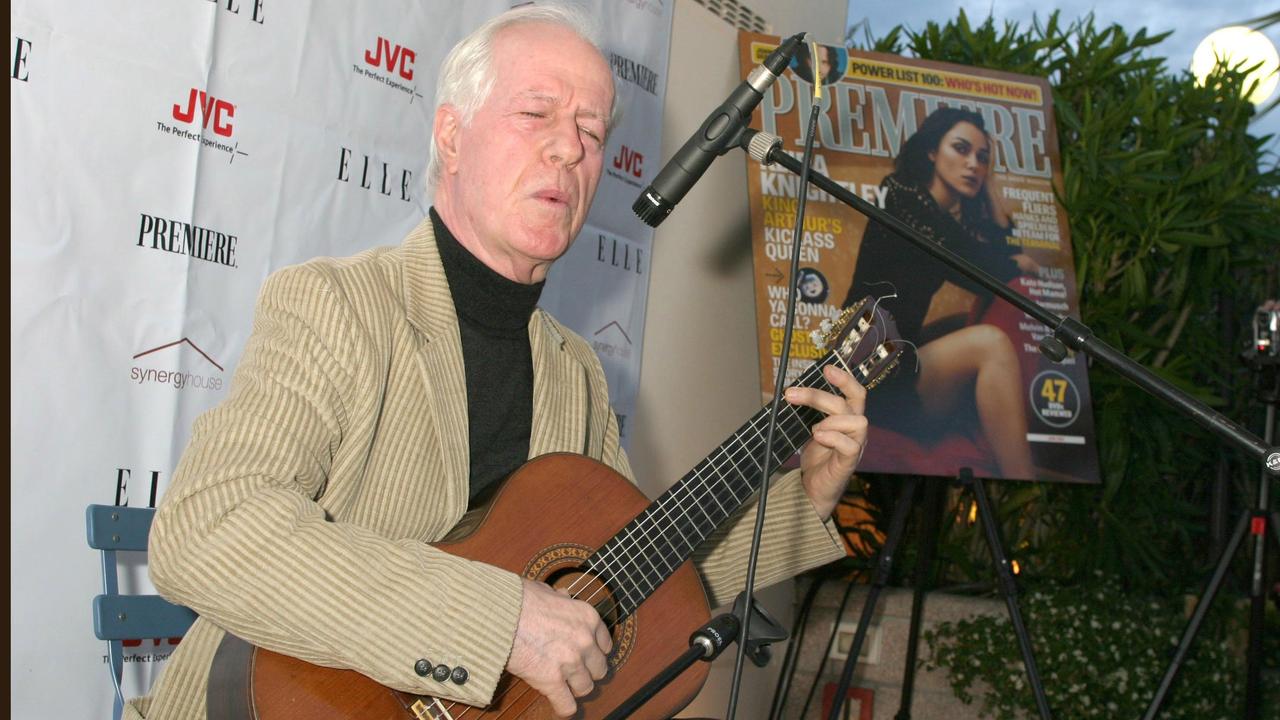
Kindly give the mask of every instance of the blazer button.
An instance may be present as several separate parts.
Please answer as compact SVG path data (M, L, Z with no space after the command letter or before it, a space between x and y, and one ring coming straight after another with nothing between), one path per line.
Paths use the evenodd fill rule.
M458 666L452 671L451 679L455 684L462 685L469 679L469 672L462 666Z
M433 667L429 660L425 659L418 659L413 667L416 674L422 677L426 677L432 674L432 669Z
M439 682L443 682L449 679L451 673L451 669L447 665L441 664L436 666L432 672L433 679Z

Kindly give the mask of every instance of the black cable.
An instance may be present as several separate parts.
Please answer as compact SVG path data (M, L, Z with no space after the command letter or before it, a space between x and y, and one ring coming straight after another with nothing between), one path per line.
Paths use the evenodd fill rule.
M792 248L789 284L790 289L783 340L765 443L762 465L762 479L759 493L753 540L749 556L746 580L744 614L736 656L726 720L734 720L749 630L755 575L763 527L773 462L773 446L778 416L782 406L789 360L798 290L797 283L803 235L803 226L812 160L813 145L821 105L815 98L811 111L806 135L798 190L799 194ZM821 86L815 77L815 97L819 95Z

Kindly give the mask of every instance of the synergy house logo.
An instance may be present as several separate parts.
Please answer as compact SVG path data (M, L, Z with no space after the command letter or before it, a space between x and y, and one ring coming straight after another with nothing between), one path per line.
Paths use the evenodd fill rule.
M239 142L233 139L236 105L223 98L218 98L204 90L192 86L185 100L173 104L170 116L177 124L160 121L156 121L156 131L165 135L197 143L203 148L227 154L229 164L239 157L247 157L248 153L239 149ZM203 134L211 127L214 137ZM183 126L195 126L195 131Z
M393 42L382 36L377 36L373 49L366 49L363 53L364 64L355 63L352 67L355 74L375 81L406 94L410 103L423 97L417 90L416 85L408 85L399 81L397 77L405 81L412 82L415 76L414 65L416 58L416 51Z
M169 385L180 391L190 388L212 391L223 390L224 384L221 373L225 372L224 368L207 353L188 338L184 337L179 340L161 345L138 353L131 357L135 361L147 356L185 344L196 351L203 360L216 369L218 374L206 374L174 369L166 369L133 365L130 369L130 381L139 385L150 384Z
M618 321L614 320L609 322L593 333L591 344L593 348L599 356L627 360L633 355L633 344L631 339Z

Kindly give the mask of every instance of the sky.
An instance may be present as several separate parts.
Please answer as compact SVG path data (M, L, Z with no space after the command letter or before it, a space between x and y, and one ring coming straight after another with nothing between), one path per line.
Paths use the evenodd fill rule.
M1006 20L1016 22L1020 28L1029 27L1033 17L1046 18L1054 9L1061 10L1060 20L1064 25L1093 11L1097 27L1119 24L1130 34L1145 26L1150 36L1172 29L1173 34L1148 50L1148 54L1166 57L1170 70L1188 69L1196 47L1207 35L1219 27L1238 24L1280 10L1280 1L1250 0L1222 3L1211 0L1114 0L1107 2L1088 0L1056 0L1047 3L1021 0L849 0L847 25L851 26L867 19L874 37L880 37L898 23L917 31L931 21L942 23L957 17L963 7L971 22L979 23L992 14L1001 28ZM1280 107L1253 121L1250 134L1275 136L1266 145L1272 153L1280 154ZM1275 25L1262 32L1280 48L1280 25Z

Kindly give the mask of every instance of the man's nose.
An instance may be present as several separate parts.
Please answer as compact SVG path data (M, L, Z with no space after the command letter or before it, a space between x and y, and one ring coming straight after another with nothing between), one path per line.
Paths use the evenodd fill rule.
M570 116L559 120L551 127L545 153L547 160L553 164L562 164L567 167L572 167L582 160L585 153L585 148L576 119Z

